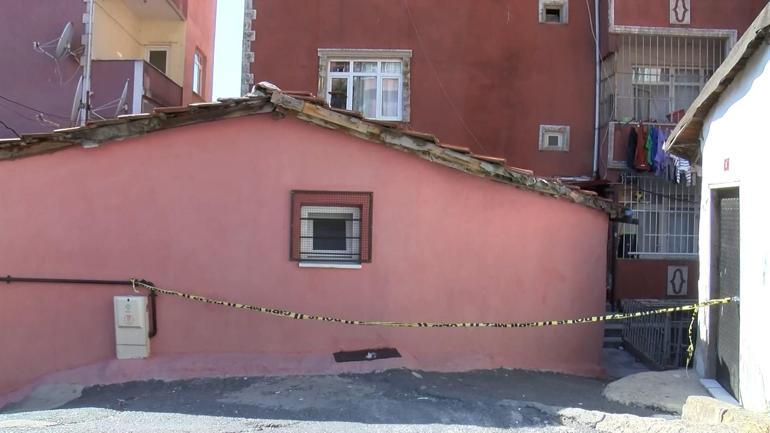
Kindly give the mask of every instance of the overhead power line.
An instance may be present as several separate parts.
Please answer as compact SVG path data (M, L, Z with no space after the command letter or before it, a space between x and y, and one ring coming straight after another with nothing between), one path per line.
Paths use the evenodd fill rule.
M0 120L0 124L7 129L17 136L19 138L21 137L19 133L13 128L5 123L4 121Z
M68 118L63 116L41 110L30 106L23 103L7 97L0 94L0 99L1 99L19 106L35 112L36 113L41 113L53 117L66 120Z

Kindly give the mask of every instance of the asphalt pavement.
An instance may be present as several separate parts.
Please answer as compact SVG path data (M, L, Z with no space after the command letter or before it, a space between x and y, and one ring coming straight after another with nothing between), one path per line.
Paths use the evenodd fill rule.
M79 397L54 410L31 410L21 404L10 405L0 410L0 431L57 433L62 432L249 432L260 431L293 432L497 432L495 431L585 433L597 431L591 423L576 422L559 415L558 408L572 407L597 413L628 413L649 417L657 414L654 410L613 403L601 396L606 383L602 380L550 373L499 369L459 373L436 373L398 369L368 374L312 376L246 377L173 381L145 381L85 388Z

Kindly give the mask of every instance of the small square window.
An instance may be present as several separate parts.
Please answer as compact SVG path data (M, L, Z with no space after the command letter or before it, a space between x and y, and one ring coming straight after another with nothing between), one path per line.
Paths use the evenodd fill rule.
M539 149L542 151L569 151L569 126L555 125L540 125Z
M292 191L292 202L291 259L299 262L302 266L315 265L353 265L371 261L371 193L349 192Z
M568 0L539 0L539 14L541 23L545 23L564 24L568 22Z
M561 6L545 6L545 22L556 23L562 23L561 14L562 10Z

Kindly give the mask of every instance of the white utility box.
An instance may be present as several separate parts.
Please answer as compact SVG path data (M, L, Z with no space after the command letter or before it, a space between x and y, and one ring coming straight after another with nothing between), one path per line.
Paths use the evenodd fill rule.
M126 359L145 358L149 356L150 349L150 345L148 333L148 322L147 297L141 296L115 296L114 301L115 333L116 339L116 353L118 359Z

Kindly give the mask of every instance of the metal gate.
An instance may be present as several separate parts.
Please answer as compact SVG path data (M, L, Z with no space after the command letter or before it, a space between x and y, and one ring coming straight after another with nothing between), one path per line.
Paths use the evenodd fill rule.
M737 189L730 189L717 193L718 219L718 254L717 258L718 282L718 297L728 297L739 296L740 254L739 194ZM716 350L717 357L716 374L717 381L738 400L740 400L739 379L740 318L739 313L739 304L731 303L720 307L720 312L717 316L717 327Z

